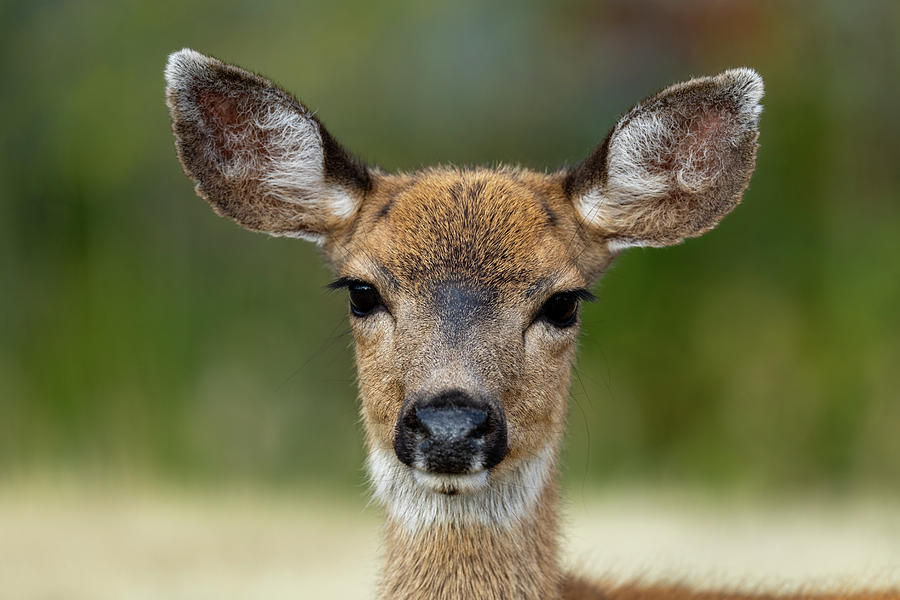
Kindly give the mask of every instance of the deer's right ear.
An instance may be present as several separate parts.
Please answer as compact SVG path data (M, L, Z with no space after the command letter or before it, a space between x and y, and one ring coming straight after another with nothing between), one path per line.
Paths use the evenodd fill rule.
M171 54L165 70L167 103L170 111L178 155L186 173L197 183L196 190L218 214L229 217L245 228L278 236L301 237L321 242L353 217L371 184L370 172L337 143L309 110L288 93L261 77L188 49Z
M763 84L759 75L750 68L732 69L713 77L702 77L672 86L641 102L621 118L604 142L586 161L567 174L565 188L583 222L604 239L611 250L617 251L630 246L666 246L703 233L711 229L739 203L754 169Z

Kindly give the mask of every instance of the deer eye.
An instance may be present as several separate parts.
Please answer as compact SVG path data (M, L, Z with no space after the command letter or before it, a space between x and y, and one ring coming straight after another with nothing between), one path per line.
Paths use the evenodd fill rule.
M349 299L351 312L358 317L363 317L369 314L382 304L380 296L377 290L371 285L360 282L354 282L348 285L349 293Z
M553 295L545 302L541 310L540 317L544 318L549 323L559 328L566 328L574 324L577 318L579 294L571 292L561 292Z

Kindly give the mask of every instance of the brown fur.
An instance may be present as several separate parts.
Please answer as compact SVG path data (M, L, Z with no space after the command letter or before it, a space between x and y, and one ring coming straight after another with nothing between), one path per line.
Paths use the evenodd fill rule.
M366 282L377 289L384 304L366 317L352 317L363 421L370 455L392 461L396 419L410 401L453 388L497 398L508 424L508 454L487 476L492 485L510 481L514 492L534 491L535 502L501 524L488 504L471 504L472 513L413 526L389 509L381 596L399 599L477 599L768 600L770 596L695 591L666 586L605 586L562 574L558 565L557 456L565 425L570 371L578 327L557 327L542 319L542 305L555 293L587 288L605 271L619 249L628 245L668 245L711 229L739 202L754 167L761 81L752 71L738 70L673 86L635 106L583 164L568 172L544 174L513 168L464 170L440 167L410 174L387 174L364 167L347 154L303 105L265 79L189 50L170 57L167 94L180 159L199 192L217 211L251 230L316 238L341 280ZM417 510L416 499L428 501L439 492L415 488L417 496L402 497L404 483L389 479L385 504L404 503L404 510ZM796 600L887 600L900 594L795 595ZM536 479L522 475L538 456L548 456ZM286 143L270 125L273 113L292 136ZM410 468L393 461L389 467L408 477ZM302 177L283 176L284 165L297 169Z
M819 593L799 592L795 594L783 595L764 593L754 593L713 590L696 590L676 585L644 585L637 583L622 585L603 585L576 577L567 577L563 585L563 597L567 600L744 600L897 600L900 596L900 592L887 590L871 592L843 592Z
M557 518L553 508L556 503L556 489L552 486L547 489L536 513L511 530L502 532L486 527L438 527L420 536L411 538L401 527L389 522L386 528L387 548L385 569L380 588L383 597L400 600L418 600L426 598L555 598L561 582L561 575L558 563L558 535Z

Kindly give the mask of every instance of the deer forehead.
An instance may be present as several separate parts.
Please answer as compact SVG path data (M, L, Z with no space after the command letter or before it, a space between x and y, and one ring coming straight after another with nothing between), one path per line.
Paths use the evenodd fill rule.
M561 184L551 176L515 170L477 170L436 169L413 175L384 177L366 200L353 230L348 233L336 259L344 276L363 276L374 269L396 286L440 302L447 293L458 299L478 303L501 301L506 294L534 294L541 283L555 282L576 287L584 284L574 259L579 250L574 209L562 192Z

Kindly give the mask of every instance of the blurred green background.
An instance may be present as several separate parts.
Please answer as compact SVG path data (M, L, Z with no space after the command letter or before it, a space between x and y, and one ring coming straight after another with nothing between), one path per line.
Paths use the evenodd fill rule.
M360 487L363 455L344 297L323 291L330 277L310 244L249 234L210 213L176 162L163 95L162 69L168 52L187 46L267 74L315 109L334 135L361 157L392 171L435 163L494 164L507 161L541 169L579 162L631 104L668 83L745 64L759 70L767 84L758 167L743 204L714 233L668 250L629 250L598 287L599 302L586 307L565 465L569 485L645 482L755 491L897 489L900 478L900 116L900 4L893 2L494 2L145 2L104 0L92 2L5 2L0 9L2 62L0 196L0 475L5 482L38 477L271 486Z

